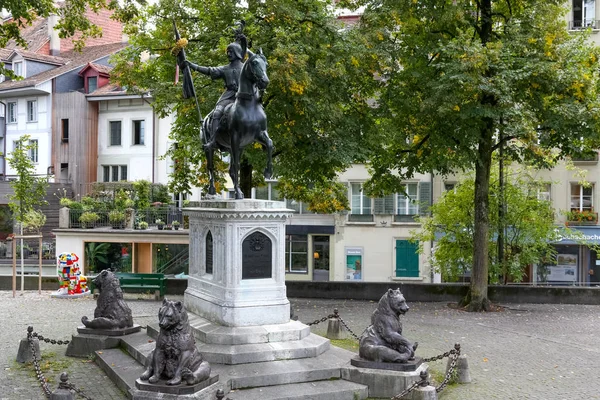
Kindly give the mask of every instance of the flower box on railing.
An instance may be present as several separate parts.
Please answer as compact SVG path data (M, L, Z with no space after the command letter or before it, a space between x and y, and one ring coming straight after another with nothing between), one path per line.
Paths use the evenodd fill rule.
M570 226L593 225L597 225L598 221L598 213L591 210L581 210L573 209L567 213L567 225Z

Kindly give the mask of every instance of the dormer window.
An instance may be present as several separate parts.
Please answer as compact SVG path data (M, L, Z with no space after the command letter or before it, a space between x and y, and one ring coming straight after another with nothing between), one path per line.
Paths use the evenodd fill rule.
M21 61L17 62L14 62L13 65L13 73L17 76L24 77L24 73L23 62Z
M95 75L94 77L88 77L88 89L87 93L92 93L97 89L98 85L98 79Z

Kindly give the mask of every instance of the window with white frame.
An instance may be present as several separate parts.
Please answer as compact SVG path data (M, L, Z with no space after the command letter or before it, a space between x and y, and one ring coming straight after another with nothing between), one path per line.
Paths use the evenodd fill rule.
M110 121L109 124L109 145L112 146L120 146L121 144L121 121Z
M127 181L127 174L128 170L127 165L103 165L103 182L110 182Z
M33 163L38 163L38 139L34 139L29 141L30 146L29 155L29 156Z
M88 93L93 93L97 88L97 82L98 78L96 77L88 77Z
M573 18L570 25L570 29L583 29L591 27L591 28L596 29L597 28L595 18L595 4L596 0L572 0L572 12Z
M544 183L537 187L537 198L538 200L549 201L551 200L551 183Z
M290 235L286 235L286 272L297 273L308 273L308 235L296 235L292 234Z
M397 215L415 215L419 213L418 200L418 183L408 183L403 185L406 193L397 193Z
M364 192L362 183L350 183L351 195L351 214L355 214L364 215L372 213L372 205L371 198L367 196Z
M134 119L132 128L133 132L133 139L132 141L133 145L144 145L145 125L145 121L143 120L135 120Z
M28 100L27 103L27 122L36 122L37 120L37 101L35 100Z
M7 105L7 115L8 113L7 123L17 123L17 102L8 102Z
M264 186L260 186L255 188L255 199L269 200L276 201L280 201L282 200L279 194L277 187L278 182L269 182Z
M17 62L14 62L13 65L13 72L16 76L23 77L24 77L23 62L21 61Z
M592 210L593 206L593 191L594 187L591 185L586 187L577 183L571 183L571 209L579 211L588 210Z

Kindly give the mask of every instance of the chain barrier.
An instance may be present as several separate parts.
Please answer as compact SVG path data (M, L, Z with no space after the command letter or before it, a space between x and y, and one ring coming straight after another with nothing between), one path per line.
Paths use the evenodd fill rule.
M460 355L460 344L456 343L453 350L449 350L451 351L447 352L451 354L451 363L446 374L445 378L442 382L436 389L437 393L441 392L447 385L450 380L451 379L457 364L457 361Z
M47 343L63 345L66 345L71 341L67 340L56 340L47 338L33 331L33 327L29 326L27 329L27 339L29 343L33 358L33 362L37 378L46 397L49 398L52 393L48 385L47 381L42 372L39 363L38 354L37 356L33 339L36 338ZM82 391L83 390L77 388L74 384L63 381L59 383L59 388L67 389L73 391L86 400L93 400Z
M27 327L27 339L29 343L32 354L33 359L33 363L36 375L37 380L38 380L46 398L49 398L52 393L48 386L46 379L43 374L40 367L38 358L36 352L32 334L33 330L32 326Z

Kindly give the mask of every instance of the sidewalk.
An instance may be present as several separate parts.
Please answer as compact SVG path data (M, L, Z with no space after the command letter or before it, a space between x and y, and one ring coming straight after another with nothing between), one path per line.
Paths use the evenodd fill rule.
M600 381L598 377L600 350L597 337L600 330L600 306L512 304L503 312L475 314L454 310L441 303L411 303L409 298L410 311L403 317L404 333L409 340L420 342L417 354L423 357L431 357L451 349L456 341L461 343L463 354L467 353L473 384L449 386L439 395L439 399L450 400L523 399L557 400L600 399ZM15 362L19 340L26 337L27 326L31 324L36 332L53 339L71 339L83 315L92 316L96 303L92 298L67 300L50 298L50 292L28 292L13 299L12 292L0 292L0 317L3 325L0 331L0 399L44 399L33 372L33 367L24 367ZM66 347L41 342L40 347L44 357L41 367L47 378L52 379L51 388L56 388L59 371L69 371L69 380L94 400L127 399L91 360L63 357ZM359 335L368 324L376 303L366 301L307 299L290 299L295 313L303 323L310 322L329 314L337 307L343 319ZM135 322L143 326L156 321L159 303L151 300L137 300L135 295L127 295L127 302L132 310ZM446 360L431 363L432 370L439 376L444 373ZM327 322L312 327L313 333L324 334L327 328ZM168 298L181 300L183 296L172 296ZM56 374L47 373L55 368Z

